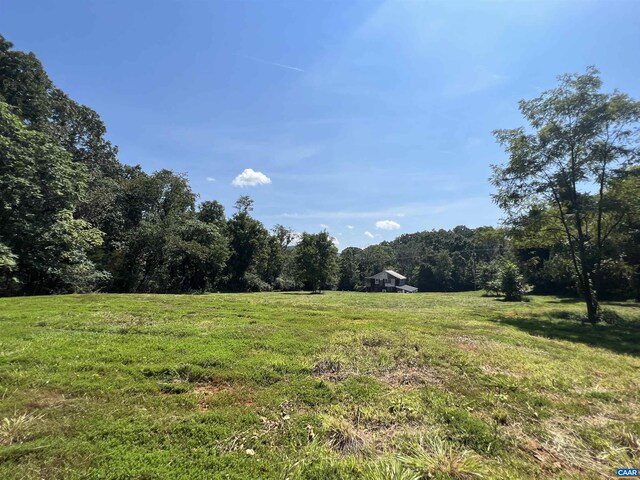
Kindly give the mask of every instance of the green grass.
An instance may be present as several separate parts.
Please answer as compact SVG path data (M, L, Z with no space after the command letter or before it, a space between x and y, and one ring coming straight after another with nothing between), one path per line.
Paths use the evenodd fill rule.
M583 305L550 297L533 297L529 303L506 303L474 293L395 295L327 292L324 296L293 293L185 295L79 295L0 299L0 478L158 478L319 479L344 478L387 479L448 478L599 478L611 476L614 468L640 466L640 307L628 302L609 306L626 320L623 324L590 326L572 320Z

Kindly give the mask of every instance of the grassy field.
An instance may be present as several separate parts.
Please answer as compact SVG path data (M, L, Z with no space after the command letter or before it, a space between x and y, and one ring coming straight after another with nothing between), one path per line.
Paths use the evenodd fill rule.
M474 293L397 295L329 292L323 296L294 293L185 295L80 295L0 299L0 478L157 478L320 479L345 478L388 479L437 478L613 478L615 467L640 467L640 306L628 302L609 305L628 321L619 325L583 326L572 317L583 305L552 297L533 297L529 303L506 303Z

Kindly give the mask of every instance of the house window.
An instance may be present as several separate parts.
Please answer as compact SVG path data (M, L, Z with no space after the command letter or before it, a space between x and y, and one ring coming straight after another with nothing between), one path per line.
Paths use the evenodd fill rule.
M378 285L379 285L379 279L377 278L375 278L375 284Z

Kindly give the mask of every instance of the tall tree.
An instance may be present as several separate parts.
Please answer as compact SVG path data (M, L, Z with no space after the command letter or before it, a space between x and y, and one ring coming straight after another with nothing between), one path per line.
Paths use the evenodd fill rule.
M88 257L88 251L102 243L102 233L84 221L73 217L73 213L85 190L88 176L86 167L73 161L70 155L61 148L46 134L27 128L21 119L11 113L9 105L0 101L0 243L7 247L9 259L13 258L17 265L13 266L18 283L13 286L23 293L39 294L91 288L91 282L105 279Z
M334 283L338 268L338 251L327 231L324 231L316 234L303 233L301 241L296 247L295 256L297 275L298 279L309 289L313 292L320 292L324 289L330 288Z
M166 291L170 289L162 273L170 259L168 253L172 251L168 246L169 241L178 237L181 225L195 216L195 194L191 191L186 178L167 170L162 170L150 175L140 173L134 176L126 183L122 198L124 226L122 234L113 243L111 250L106 252L106 259L110 260L109 267L114 276L116 290L125 291Z
M364 287L364 279L360 268L362 253L362 249L354 247L347 247L340 253L339 264L339 271L338 290L353 290Z
M529 132L524 128L497 130L494 134L509 156L509 162L503 166L493 166L492 182L498 188L494 198L497 204L507 212L509 220L514 224L520 223L533 208L546 208L558 224L569 254L578 285L586 303L588 319L595 324L599 319L598 287L605 253L605 244L620 225L626 214L620 203L606 194L612 182L627 174L631 166L638 163L640 154L638 122L640 118L640 104L621 92L601 93L601 83L598 70L590 66L584 74L564 75L559 78L560 85L532 100L520 102L520 110L530 126Z
M368 246L363 250L361 258L361 271L365 277L378 273L384 269L394 266L396 255L394 250L387 242L381 244Z
M247 273L255 273L265 269L263 264L268 260L269 233L259 221L251 217L250 213L253 209L253 200L247 196L241 196L235 205L237 211L228 222L226 230L230 240L231 254L227 266L229 277L228 286L233 290L243 291L249 289Z

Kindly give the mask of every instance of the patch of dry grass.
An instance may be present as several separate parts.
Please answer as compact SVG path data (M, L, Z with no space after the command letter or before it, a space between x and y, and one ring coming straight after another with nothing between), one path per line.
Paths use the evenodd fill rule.
M482 478L486 472L485 462L481 457L471 450L458 448L436 436L428 438L422 438L409 450L409 454L397 456L400 462L418 474L420 478L430 478L445 475L449 478L459 480L467 480L475 478Z
M366 452L366 444L363 436L351 422L343 418L338 418L330 416L326 416L324 420L324 427L327 433L328 443L333 450L342 454L360 455Z
M37 415L30 413L24 413L20 414L16 413L10 417L4 417L0 423L0 445L13 445L11 444L19 443L28 438L36 422L42 418L42 415Z

